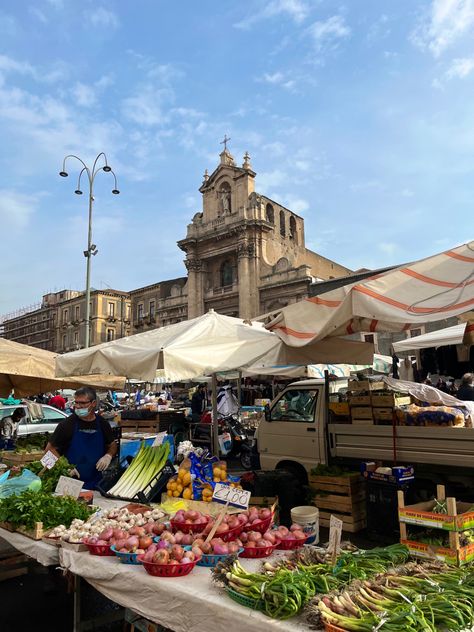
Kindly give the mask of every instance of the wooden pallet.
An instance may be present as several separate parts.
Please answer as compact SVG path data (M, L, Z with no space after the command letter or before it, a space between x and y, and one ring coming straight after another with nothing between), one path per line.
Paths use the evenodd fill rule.
M353 533L366 527L365 480L358 474L352 474L347 476L332 477L328 476L310 476L310 485L315 493L313 503L319 510L320 526L329 527L331 514L343 521L343 530Z
M14 553L8 553L0 554L0 582L13 578L24 575L28 573L28 567L29 559L26 555L16 552Z

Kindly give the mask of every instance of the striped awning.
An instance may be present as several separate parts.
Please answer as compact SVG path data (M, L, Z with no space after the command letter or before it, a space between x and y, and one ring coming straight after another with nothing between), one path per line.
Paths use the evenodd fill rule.
M407 330L423 323L441 320L474 310L474 240L458 247L369 278L363 282L345 286L282 308L266 326L277 334L290 346L304 346L327 337L342 336L358 332L395 332Z

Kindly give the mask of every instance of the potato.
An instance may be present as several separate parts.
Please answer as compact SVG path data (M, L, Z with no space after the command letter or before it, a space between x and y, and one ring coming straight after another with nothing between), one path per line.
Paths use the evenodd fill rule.
M180 492L176 490L177 491L173 491L172 493L174 497L178 497L180 496Z

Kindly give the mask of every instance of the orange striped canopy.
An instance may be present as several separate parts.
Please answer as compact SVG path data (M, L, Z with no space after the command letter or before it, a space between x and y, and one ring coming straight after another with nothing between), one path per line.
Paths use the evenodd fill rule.
M266 327L280 336L284 342L291 346L304 346L328 337L342 336L358 332L396 332L410 329L420 324L444 319L474 310L474 241L467 243L438 254L369 278L364 281L345 286L285 307L274 315Z

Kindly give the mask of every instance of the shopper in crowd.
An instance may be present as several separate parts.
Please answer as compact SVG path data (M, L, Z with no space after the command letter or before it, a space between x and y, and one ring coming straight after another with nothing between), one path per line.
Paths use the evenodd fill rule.
M199 384L196 390L192 396L191 405L192 420L195 422L200 422L202 414L205 410L207 406L207 399L206 384L202 383L203 384Z
M110 424L96 413L98 403L96 391L90 387L83 387L76 391L74 399L74 412L63 421L59 422L46 448L58 456L65 455L69 462L74 465L86 489L94 489L102 477L102 473L110 464L117 451L117 447Z
M462 378L460 386L456 395L457 398L463 401L474 401L474 373L465 373Z
M59 391L56 391L54 395L50 398L49 405L64 411L66 406L66 399L61 395Z
M8 441L14 441L18 438L19 425L22 419L26 416L26 411L22 408L18 408L14 410L12 414L3 418L0 422L0 437L2 441L2 444Z

